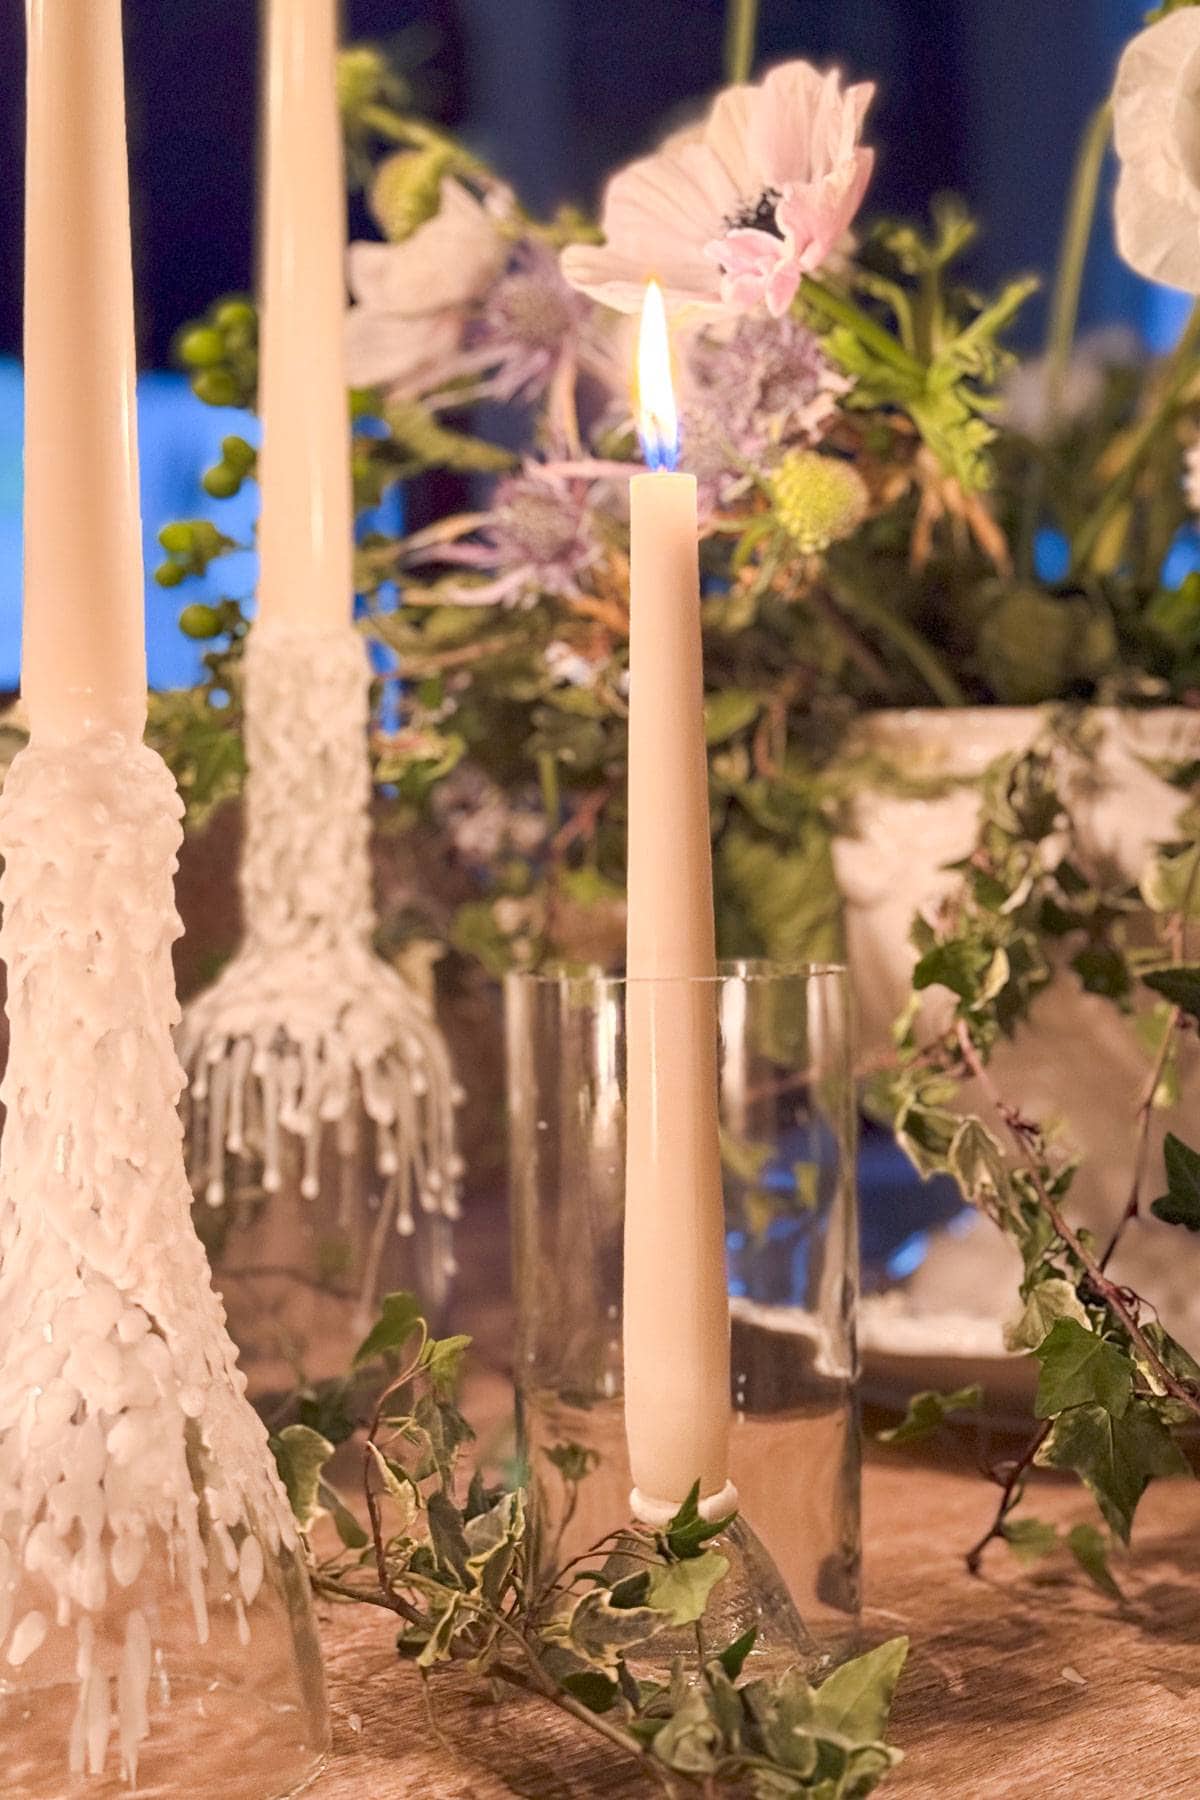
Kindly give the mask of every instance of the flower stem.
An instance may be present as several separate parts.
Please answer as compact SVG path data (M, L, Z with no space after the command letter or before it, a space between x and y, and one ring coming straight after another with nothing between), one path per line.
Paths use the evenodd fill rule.
M892 609L858 587L849 589L843 581L834 588L834 600L890 641L920 677L940 704L947 707L960 707L967 705L967 697L938 654L926 640Z
M749 79L754 64L758 18L758 0L729 0L727 8L724 58L725 78L729 84L742 83Z
M1112 129L1112 105L1107 99L1091 116L1081 140L1073 176L1048 327L1046 350L1046 391L1049 416L1056 416L1074 344L1086 261L1094 225L1101 177Z
M1181 338L1166 363L1163 384L1156 405L1143 421L1132 439L1124 465L1105 491L1103 497L1078 534L1072 548L1072 570L1076 575L1085 570L1097 548L1109 523L1130 498L1149 452L1172 422L1176 405L1183 391L1200 371L1200 303L1199 299L1191 313Z
M907 352L899 341L849 297L835 292L811 276L804 276L799 291L801 299L828 321L845 325L882 360L922 385L926 374L923 365Z

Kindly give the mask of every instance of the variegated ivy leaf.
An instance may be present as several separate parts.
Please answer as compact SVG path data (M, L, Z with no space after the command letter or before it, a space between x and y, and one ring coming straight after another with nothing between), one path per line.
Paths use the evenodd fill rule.
M1090 1322L1073 1284L1063 1278L1053 1277L1036 1284L1028 1296L1019 1315L1004 1328L1005 1347L1012 1353L1037 1350L1059 1319L1071 1319L1085 1329L1091 1329Z

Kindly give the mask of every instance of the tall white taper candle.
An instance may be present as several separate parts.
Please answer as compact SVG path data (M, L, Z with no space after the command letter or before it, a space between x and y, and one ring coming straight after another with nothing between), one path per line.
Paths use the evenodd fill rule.
M25 308L24 593L21 687L32 734L40 742L69 742L98 727L140 738L146 717L144 597L137 470L133 298L120 0L27 0L28 29Z
M737 1498L727 1483L730 1406L729 1330L717 1097L717 990L706 744L704 735L696 482L691 475L660 472L633 477L631 485L631 589L627 977L627 1170L624 1269L624 1353L626 1430L634 1484L633 1509L646 1523L664 1524L698 1479L710 1513L729 1510ZM658 350L666 364L665 315L643 328L662 339ZM648 382L644 350L640 382L644 399Z
M353 588L353 543L348 411L344 356L346 206L342 142L336 90L337 0L268 0L265 145L265 207L260 340L260 410L262 419L259 617L326 629L349 622Z

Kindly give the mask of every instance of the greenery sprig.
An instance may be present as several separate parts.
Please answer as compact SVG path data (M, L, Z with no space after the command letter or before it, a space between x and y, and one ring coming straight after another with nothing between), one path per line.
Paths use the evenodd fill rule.
M467 1479L461 1465L473 1435L454 1398L467 1339L431 1339L414 1296L392 1294L345 1377L300 1390L294 1419L271 1439L300 1528L307 1535L322 1512L330 1515L342 1541L341 1553L312 1564L318 1594L386 1609L398 1620L397 1655L417 1670L432 1702L436 1670L457 1663L479 1677L553 1704L645 1768L668 1794L746 1794L758 1800L860 1800L876 1788L900 1757L884 1740L891 1699L908 1650L906 1639L896 1639L836 1669L815 1687L800 1669L767 1678L753 1674L754 1631L724 1646L707 1643L703 1628L709 1600L729 1570L719 1544L733 1519L706 1522L697 1511L698 1486L661 1532L628 1527L544 1578L534 1568L523 1492L489 1485L478 1470ZM369 1530L325 1477L336 1448L362 1429L360 1502ZM578 1487L595 1463L579 1446L559 1445L546 1452L569 1485Z
M1200 1026L1200 969L1187 960L1189 926L1200 910L1200 814L1190 805L1180 819L1180 839L1157 852L1137 891L1099 881L1075 856L1069 792L1070 767L1093 749L1087 728L1064 717L1026 753L999 759L985 780L978 839L958 870L962 881L933 918L916 921L914 999L897 1029L899 1064L876 1089L902 1144L922 1175L948 1174L1020 1250L1024 1273L1007 1343L1039 1365L1034 1430L1021 1456L990 1471L1001 1491L994 1517L967 1557L974 1571L993 1540L1005 1540L1026 1561L1057 1544L1054 1528L1017 1514L1033 1464L1073 1471L1090 1491L1111 1533L1127 1545L1138 1504L1151 1479L1190 1471L1176 1433L1200 1419L1200 1365L1159 1324L1149 1301L1109 1276L1109 1266L1130 1227L1147 1212L1191 1232L1200 1231L1200 1155L1176 1136L1166 1138L1168 1193L1156 1200L1146 1191L1153 1110L1175 1099L1176 1047ZM1128 1200L1106 1243L1071 1220L1071 1193L1089 1178L1055 1134L1001 1094L987 1067L997 1044L1028 1019L1032 1003L1060 968L1071 971L1083 988L1128 1011L1141 1004L1151 1057L1132 1135ZM923 1435L978 1395L917 1396L896 1439ZM1104 1592L1115 1592L1102 1537L1092 1527L1070 1533L1066 1545ZM936 1024L921 997L940 988L953 1002ZM1129 928L1149 905L1157 930L1148 946ZM962 1106L958 1092L969 1082L983 1098L981 1113ZM1174 770L1178 783L1190 788L1196 770Z

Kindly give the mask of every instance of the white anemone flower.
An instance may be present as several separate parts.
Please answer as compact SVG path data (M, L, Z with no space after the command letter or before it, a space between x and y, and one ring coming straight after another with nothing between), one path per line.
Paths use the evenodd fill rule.
M401 243L356 242L349 247L348 280L354 302L346 318L347 376L354 387L383 386L402 393L417 392L433 378L461 341L466 309L492 285L505 265L509 249L492 210L455 179L443 180L439 211Z
M1140 33L1128 44L1119 64L1114 95L1115 142L1121 165L1115 205L1117 240L1122 257L1140 274L1179 289L1200 294L1200 8L1186 7L1172 13Z
M803 276L818 269L847 231L863 199L873 166L873 152L859 143L863 121L875 89L871 83L844 88L837 70L823 75L805 61L776 67L759 85L736 85L720 93L701 127L672 135L654 154L619 171L607 185L602 212L603 246L573 245L562 254L566 278L591 297L624 312L639 310L648 278L657 278L671 307L694 307L706 313L747 312L762 303L778 318L789 308Z

